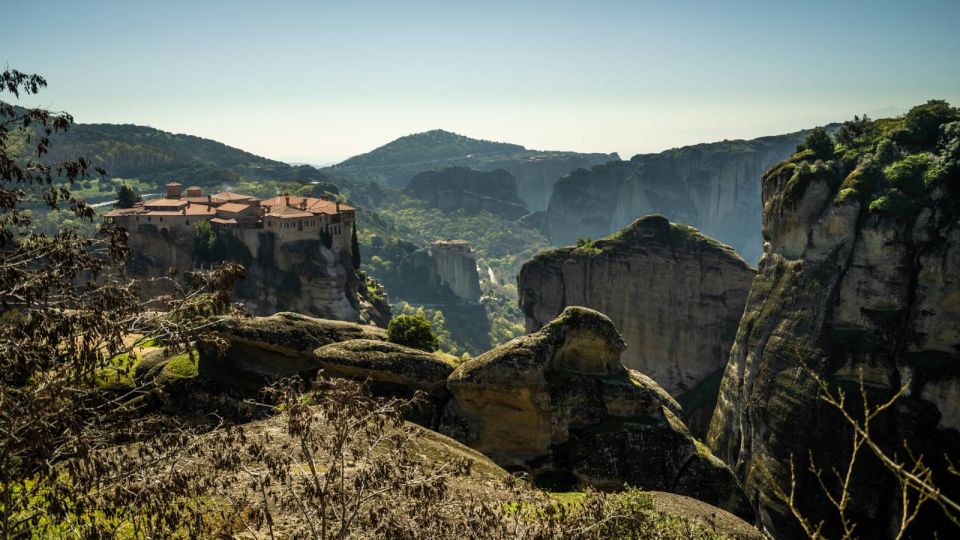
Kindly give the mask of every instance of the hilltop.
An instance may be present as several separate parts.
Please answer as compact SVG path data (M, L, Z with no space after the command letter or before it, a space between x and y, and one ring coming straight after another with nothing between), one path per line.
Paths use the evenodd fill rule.
M582 153L566 151L548 151L532 150L516 144L476 139L438 129L404 136L371 151L348 159L341 163L321 170L338 177L361 182L379 182L395 187L405 187L413 176L420 172L458 166L484 171L503 169L517 178L518 193L531 210L544 210L555 181L571 171L621 159L616 153Z
M76 123L68 131L54 137L51 158L58 159L74 156L85 156L95 165L104 168L111 176L140 179L146 183L156 185L174 178L188 179L193 184L211 185L243 179L255 180L268 179L330 182L331 178L313 167L305 165L295 166L256 155L213 140L186 134L173 133L146 126L130 124L90 124Z

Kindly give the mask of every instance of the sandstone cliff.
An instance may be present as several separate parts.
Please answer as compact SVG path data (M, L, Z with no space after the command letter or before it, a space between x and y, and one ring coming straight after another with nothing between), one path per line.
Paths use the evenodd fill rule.
M217 233L229 236L230 257L247 268L247 276L235 290L235 299L257 314L271 314L280 311L293 311L329 319L385 324L391 314L385 298L369 298L365 287L354 270L349 255L326 248L319 239L307 239L277 243L275 233L256 229ZM167 234L144 232L131 236L132 257L127 266L132 274L139 277L162 278L173 267L180 275L195 268L193 235L187 234ZM144 296L156 295L169 289L170 283L162 280L143 284Z
M461 299L474 302L478 301L481 296L480 281L475 254L466 241L436 241L431 244L430 255L433 260L440 283L446 286Z
M856 396L861 369L872 401L887 399L904 383L909 390L892 411L876 419L872 434L883 448L904 458L903 441L937 471L936 483L955 498L960 490L955 477L945 473L948 458L958 458L960 406L956 391L960 374L960 230L957 187L960 183L960 123L931 126L930 117L960 118L959 112L930 111L922 106L901 119L851 126L842 144L825 143L798 154L771 169L763 178L763 234L765 249L730 356L708 437L709 446L739 473L764 525L779 537L800 536L793 517L773 495L775 486L789 486L789 458L797 456L799 505L814 521L827 516L827 532L835 525L817 481L806 474L808 453L823 470L844 466L849 458L850 431L835 411L818 399L819 389L803 366ZM860 537L887 538L898 517L899 487L878 463L864 457L855 471L850 516L855 516ZM930 537L939 525L933 512L924 515L913 537Z
M744 516L751 514L733 473L691 436L678 416L681 407L653 381L638 372L624 368L619 359L625 344L610 319L587 308L571 307L538 332L514 340L461 364L450 376L447 385L453 397L444 414L442 428L445 433L486 454L505 467L530 471L540 484L564 490L583 485L612 488L630 485L645 489L669 491L691 496Z
M654 213L663 215L675 222L686 223L731 246L753 265L761 254L760 221L761 207L759 178L764 171L776 162L789 156L807 132L760 138L748 141L728 141L690 146L654 154L636 155L629 161L618 161L596 166L588 170L576 170L556 183L547 209L546 232L554 245L571 245L580 237L604 237L642 215Z
M672 224L660 216L647 216L636 221L610 237L578 247L561 248L540 253L524 265L518 277L519 304L526 317L527 331L537 331L569 306L583 306L595 309L609 316L624 335L627 346L622 358L625 367L643 372L684 403L688 425L694 414L700 413L695 432L704 432L712 410L716 390L755 272L731 249L684 225Z
M474 214L483 211L511 219L516 219L528 213L525 203L517 196L517 180L507 171L500 169L484 172L462 167L450 167L445 169L420 172L412 178L403 192L409 196L426 201L431 206L446 212L462 210L468 214Z

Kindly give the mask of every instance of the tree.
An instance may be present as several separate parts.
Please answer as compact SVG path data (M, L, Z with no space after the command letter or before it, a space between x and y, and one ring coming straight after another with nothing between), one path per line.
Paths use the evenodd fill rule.
M361 262L360 249L358 239L356 226L356 222L354 222L352 228L352 237L351 242L352 256L352 260L353 268L356 270L360 268Z
M834 142L822 127L814 128L804 141L798 147L798 151L811 150L815 157L825 160L831 159L834 154Z
M940 136L941 126L960 119L960 110L951 106L948 102L941 100L930 100L926 104L915 106L905 115L904 122L905 133L903 142L915 149L932 149L937 143Z
M119 208L129 208L133 207L135 203L139 202L142 199L126 184L121 184L117 191L118 200L116 206Z
M433 332L431 323L422 315L416 314L414 315L401 315L392 319L388 325L388 341L398 344L431 352L438 350L438 338Z
M168 525L191 527L192 511L168 503L197 489L172 476L157 476L149 484L138 484L145 463L178 453L180 430L175 428L168 437L145 433L145 424L131 421L136 410L134 396L145 394L143 387L119 396L105 392L97 384L99 374L147 339L160 339L174 347L183 347L198 335L197 329L209 323L210 313L224 312L229 306L228 292L243 270L229 265L209 274L194 274L191 288L145 303L138 297L138 284L127 278L123 266L128 253L125 230L104 225L95 237L64 227L52 235L39 232L23 202L37 198L49 210L69 211L77 220L92 222L96 212L71 194L70 188L95 170L102 177L106 172L92 167L84 157L50 163L43 160L51 147L51 137L70 128L72 116L39 108L21 109L0 100L0 363L0 538L43 537L114 537L121 523L131 523L150 536L170 536ZM42 77L8 69L0 75L0 94L34 94L47 85ZM111 455L119 432L132 439L144 438L144 447L135 455ZM26 150L16 151L12 141L27 141Z
M855 115L854 119L846 121L843 123L836 136L837 142L848 147L854 147L869 139L876 132L876 128L872 120L866 114L861 117Z

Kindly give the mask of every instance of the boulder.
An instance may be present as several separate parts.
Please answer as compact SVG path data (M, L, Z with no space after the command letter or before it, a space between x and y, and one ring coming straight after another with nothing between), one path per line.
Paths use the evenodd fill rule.
M447 385L453 397L445 410L441 429L510 469L528 471L539 484L559 489L583 487L616 488L629 485L645 489L677 492L713 504L749 519L752 515L734 474L691 435L678 416L682 410L663 388L641 373L625 368L619 360L626 345L610 319L595 311L580 307L567 307L560 316L538 332L514 340L462 364L451 374Z
M358 339L323 346L316 349L313 354L317 362L327 374L353 378L403 387L413 391L420 390L435 396L447 396L446 381L455 368L436 355L421 350L383 341L367 339Z
M272 380L294 375L312 377L321 367L313 353L316 348L333 343L355 339L377 340L386 341L386 333L383 329L348 322L319 319L295 313L283 312L267 317L233 318L222 321L212 328L213 339L199 343L201 373L219 374L226 378Z

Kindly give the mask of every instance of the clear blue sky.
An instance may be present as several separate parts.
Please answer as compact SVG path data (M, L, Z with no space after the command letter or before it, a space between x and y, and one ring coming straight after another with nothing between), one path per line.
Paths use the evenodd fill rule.
M354 1L323 2L167 1L9 2L3 10L6 23L0 37L0 61L15 69L44 74L51 87L33 102L73 113L78 121L135 123L212 138L265 156L289 161L326 162L363 152L404 134L436 128L543 149L620 152L623 157L685 144L790 131L863 113L896 113L928 98L943 98L960 105L960 1L701 1L482 2Z

